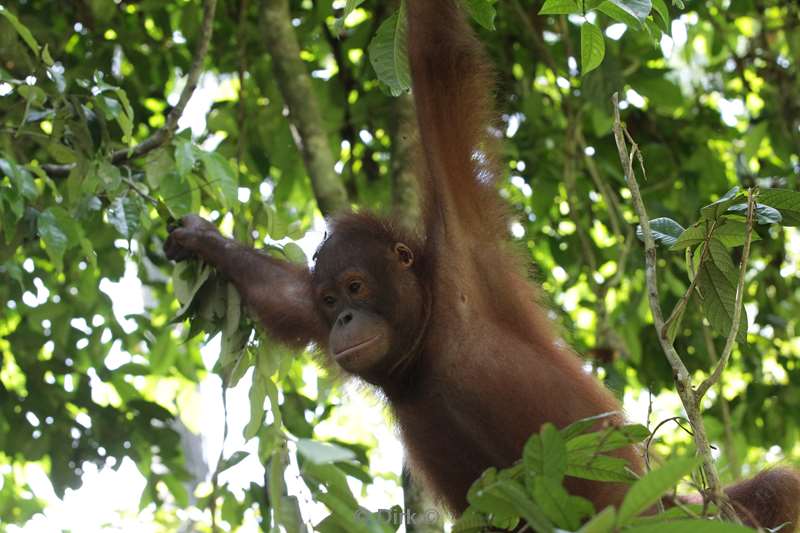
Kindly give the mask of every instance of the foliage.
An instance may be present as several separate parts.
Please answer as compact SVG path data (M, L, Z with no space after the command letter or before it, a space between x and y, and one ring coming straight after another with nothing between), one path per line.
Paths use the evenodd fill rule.
M169 530L184 520L178 510L201 509L200 529L252 520L294 532L311 519L294 488L300 483L326 509L315 529L322 531L392 531L395 500L364 508L365 499L350 484L397 477L371 467L376 443L365 434L345 441L320 435L319 426L337 420L343 398L335 376L317 368L311 353L293 354L254 329L232 287L199 264L173 268L160 251L170 220L194 211L207 215L236 237L294 261L307 260L296 243L319 222L318 188L298 146L298 130L276 78L275 58L265 52L260 2L225 2L218 5L199 90L174 136L166 128L202 40L204 5L200 0L102 2L27 0L0 6L0 413L0 524L24 524L46 504L32 489L26 467L44 468L58 497L79 486L91 465L118 469L128 457L147 481L139 506ZM496 66L503 156L509 163L499 189L511 207L515 242L534 264L565 337L612 390L631 401L654 395L656 407L674 386L647 309L642 250L635 237L635 219L612 137L611 93L621 92L625 124L637 142L649 177L641 187L659 243L661 304L673 313L668 332L695 377L708 376L731 328L731 308L745 226L742 207L746 191L757 191L758 225L746 275L745 306L736 349L717 393L706 400L704 415L711 439L722 451L717 465L726 481L762 466L768 459L798 460L800 357L800 233L800 108L794 96L799 92L800 10L795 3L758 0L673 1L463 0ZM328 141L316 148L330 150L349 204L402 215L403 140L414 136L401 121L408 107L402 5L374 0L291 0L289 12ZM582 531L666 531L688 523L654 524L634 517L693 468L691 460L673 459L636 483L622 509L593 515L583 502L559 488L563 475L599 475L585 451L606 442L581 431L546 427L529 442L523 462L507 471L487 472L470 493L473 519L508 524L518 521ZM250 416L243 433L257 445L224 453L220 462L198 465L183 434L199 429L190 416L200 382L213 378L249 390ZM648 448L655 455L691 456L690 438L661 429ZM251 454L264 466L241 491L224 474L246 469ZM199 348L218 335L220 356L206 366ZM644 438L642 427L631 425L631 435L615 429L613 443ZM591 454L593 461L609 462L617 478L625 474L611 456ZM707 521L704 530L736 528Z

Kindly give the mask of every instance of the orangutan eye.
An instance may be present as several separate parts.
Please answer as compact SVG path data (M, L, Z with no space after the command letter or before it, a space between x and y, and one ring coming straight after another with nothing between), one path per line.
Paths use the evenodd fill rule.
M351 282L348 287L351 294L356 294L360 291L362 287L362 283L361 282L356 280Z
M322 298L325 305L329 307L333 307L336 303L336 299L332 296L328 295Z

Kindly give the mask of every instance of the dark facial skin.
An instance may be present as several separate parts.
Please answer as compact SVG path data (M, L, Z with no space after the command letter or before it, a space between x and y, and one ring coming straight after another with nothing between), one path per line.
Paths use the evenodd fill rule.
M349 235L335 235L327 240L318 252L317 263L312 275L312 285L317 307L330 329L328 346L331 357L345 370L378 385L400 369L405 360L414 356L415 341L420 337L424 318L424 300L420 283L414 270L415 258L410 248L403 243L382 241L378 239L353 239Z

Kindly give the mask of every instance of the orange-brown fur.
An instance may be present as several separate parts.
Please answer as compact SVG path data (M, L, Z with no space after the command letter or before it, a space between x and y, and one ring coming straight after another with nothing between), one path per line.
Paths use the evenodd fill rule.
M409 457L434 492L443 498L449 508L458 512L465 508L467 487L488 466L504 467L520 457L524 441L546 421L561 427L580 418L621 409L615 398L581 367L580 360L557 339L553 325L537 302L537 291L524 276L524 268L505 240L507 220L491 179L499 174L488 133L493 116L490 93L493 77L484 53L455 0L408 0L409 46L414 95L424 157L420 174L427 239L425 253L431 265L434 319L424 347L417 393L394 403ZM788 521L796 525L800 506L800 485L796 471L776 468L727 490L749 521L770 527ZM626 489L624 485L567 479L568 489L591 500L597 509L620 503ZM621 451L634 471L642 471L641 459L632 447Z
M492 183L498 172L488 126L493 116L489 90L493 77L484 53L455 0L408 0L410 58L422 156L418 170L423 202L423 239L402 234L390 223L365 214L342 215L330 221L331 236L321 245L313 272L303 265L292 265L222 237L213 225L196 216L185 216L164 245L167 256L178 261L198 255L228 276L274 338L297 346L313 342L324 348L330 339L354 340L332 355L339 365L382 390L395 412L412 470L449 509L457 514L466 509L468 488L487 467L507 467L521 457L524 442L547 421L562 427L578 419L620 409L619 403L595 378L583 370L581 360L561 342L538 300L537 288L526 280L524 264L508 245L505 211ZM728 490L746 520L768 526L797 521L800 480L793 470L775 468ZM622 502L627 486L567 478L567 489L592 501L597 510ZM637 473L642 471L641 460L632 446L618 452ZM352 291L338 280L344 274L364 277ZM398 242L413 260L396 255Z

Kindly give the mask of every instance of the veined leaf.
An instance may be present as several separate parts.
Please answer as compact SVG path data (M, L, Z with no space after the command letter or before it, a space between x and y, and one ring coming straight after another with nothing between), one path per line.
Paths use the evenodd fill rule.
M737 202L742 194L740 188L737 186L731 189L718 200L708 205L701 208L701 217L704 219L714 220L718 218L727 211L730 206Z
M629 23L631 18L638 22L638 25L644 24L652 8L652 2L649 0L606 0L598 9L602 11L620 22ZM625 17L618 18L620 13L624 13Z
M467 11L474 20L483 27L490 30L494 30L495 28L494 22L496 15L496 11L492 1L488 0L462 0Z
M787 226L800 226L800 192L784 189L762 189L759 193L758 199L759 203L778 209L782 216L782 225Z
M209 183L220 192L221 200L224 205L229 208L235 205L238 198L238 186L236 174L226 158L216 152L207 152L203 150L198 150L197 152L204 165Z
M670 247L676 244L679 238L686 230L677 222L669 218L662 217L650 220L650 227L651 233L656 243L660 243ZM640 240L644 240L644 238L641 226L637 226L636 235Z
M616 519L616 510L613 506L609 506L600 513L596 515L579 530L578 533L610 533L614 531L614 526Z
M573 531L579 528L582 520L587 516L591 516L594 512L594 508L591 502L583 498L568 494L560 481L549 477L539 476L534 480L533 491L534 499L546 517L552 521L555 525L566 530Z
M783 219L783 217L779 210L775 209L775 208L758 202L755 207L755 215L757 223L765 225L768 225L780 223ZM745 216L747 216L748 204L739 204L731 206L728 210L729 213L733 213Z
M121 196L116 198L106 213L108 221L125 239L131 239L140 226L140 217L142 210L142 204L138 197Z
M577 14L581 13L581 8L576 0L545 0L544 4L538 13L542 15Z
M50 66L54 63L50 57L49 53L45 54L41 53L41 47L33 35L27 27L19 21L17 17L1 4L0 6L0 15L6 18L22 39L34 53L37 58L42 59L47 66Z
M705 315L714 330L719 334L726 337L730 332L733 321L736 297L736 286L712 261L706 261L701 264L698 274L698 288L702 296L702 306ZM742 306L739 328L737 332L737 341L746 343L747 327L748 323L746 309Z
M586 21L581 26L581 62L582 74L585 75L599 66L602 62L605 55L605 43L602 31L595 25Z
M407 54L407 20L399 10L382 23L368 48L370 61L380 81L387 85L393 95L397 96L409 90L411 84L410 71Z
M327 464L337 462L355 460L355 455L353 451L333 444L307 439L299 439L297 443L297 450L300 455L306 459L316 464Z
M687 519L647 524L624 529L625 533L681 533L692 532L715 533L753 533L753 529L745 526L732 523L705 519Z
M627 493L623 502L619 509L617 519L617 526L622 527L635 517L646 510L653 504L665 493L677 484L680 480L691 472L700 462L698 458L690 457L673 459L662 466L650 472L633 484Z
M665 33L670 33L671 23L671 19L668 7L665 0L652 0L653 10L658 13L661 22L660 26Z

